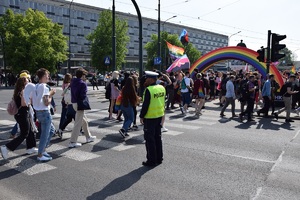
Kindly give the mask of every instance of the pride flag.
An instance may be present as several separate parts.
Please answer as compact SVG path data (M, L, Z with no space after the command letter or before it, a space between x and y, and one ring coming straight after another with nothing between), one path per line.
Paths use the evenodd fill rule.
M189 42L188 33L184 28L180 36L179 35L179 39L183 45L185 45Z
M295 74L296 73L296 69L294 65L293 65L290 71L291 74Z
M172 71L174 72L179 71L185 69L189 69L190 67L190 62L186 54L181 57L175 60L171 65L166 71L169 73Z
M173 45L166 41L168 49L169 49L169 53L172 59L175 59L181 57L184 53L184 49L180 47L178 47L174 45Z

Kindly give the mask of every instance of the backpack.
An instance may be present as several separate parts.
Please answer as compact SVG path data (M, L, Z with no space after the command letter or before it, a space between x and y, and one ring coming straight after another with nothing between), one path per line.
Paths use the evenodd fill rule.
M12 99L8 104L7 108L7 112L11 115L16 115L17 114L19 109L16 104L15 100L12 98Z
M105 90L106 90L105 93L105 97L106 99L110 99L111 95L111 83L110 82L106 85Z
M221 81L221 89L224 91L226 91L226 86L228 79L227 78L223 81Z

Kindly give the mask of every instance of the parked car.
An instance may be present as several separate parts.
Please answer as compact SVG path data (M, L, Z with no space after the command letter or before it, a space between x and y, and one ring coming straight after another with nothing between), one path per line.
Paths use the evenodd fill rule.
M62 74L57 74L57 75L59 79L59 80L63 80L64 79L64 75Z
M94 73L90 73L90 72L86 75L86 79L90 81L91 82L92 77L96 74Z
M104 75L99 74L97 79L98 81L98 85L100 86L104 86L105 85L104 76Z

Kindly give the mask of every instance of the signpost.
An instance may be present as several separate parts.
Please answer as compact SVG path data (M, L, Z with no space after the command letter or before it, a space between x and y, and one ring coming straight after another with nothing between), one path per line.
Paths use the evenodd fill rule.
M155 57L154 60L154 65L160 65L161 63L161 57Z
M109 57L107 55L104 59L104 63L106 66L110 65L111 62Z

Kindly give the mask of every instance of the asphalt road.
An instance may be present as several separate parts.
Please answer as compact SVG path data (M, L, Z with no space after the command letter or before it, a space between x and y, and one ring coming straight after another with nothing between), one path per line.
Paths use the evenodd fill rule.
M103 86L98 90L93 90L89 86L89 96L92 108L87 114L91 131L97 138L96 142L85 144L81 148L71 149L67 147L70 136L70 131L64 133L62 140L56 137L52 138L52 144L47 151L53 156L54 160L42 164L37 162L35 155L25 155L25 147L24 142L15 152L10 152L8 161L0 160L0 199L20 199L25 200L46 199L87 200L110 199L175 199L238 199L300 199L300 135L299 119L290 124L284 123L283 115L278 121L270 118L255 117L255 123L242 123L237 119L219 118L220 109L216 101L208 102L202 116L198 119L193 118L193 112L183 117L178 109L166 114L166 127L170 130L163 135L164 160L162 164L152 169L140 165L145 159L145 149L143 137L142 126L138 126L140 131L130 132L130 138L123 140L118 132L123 124L113 120L109 120L107 111L108 101L104 99L104 91ZM0 89L0 145L7 143L10 130L14 123L13 117L7 114L5 109L12 95L12 89ZM54 125L58 126L61 107L59 101L60 91L59 87L56 95L57 111L53 118ZM78 140L84 142L84 137L80 136ZM226 115L231 116L228 108ZM72 123L67 128L72 130Z

